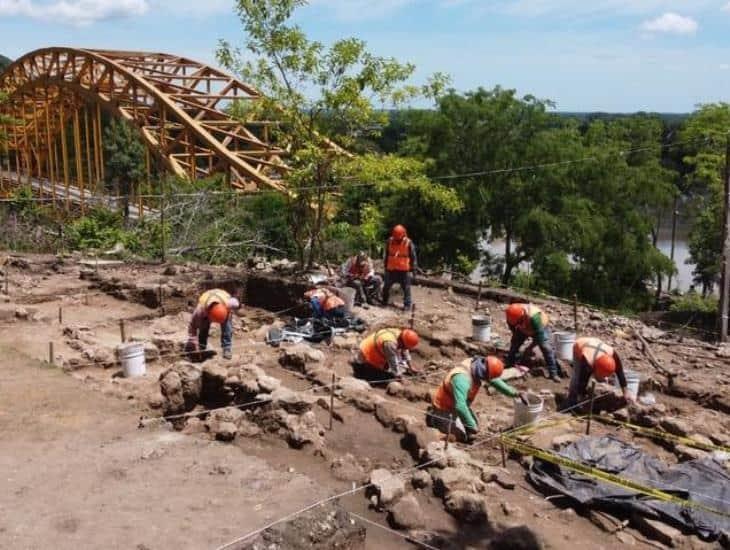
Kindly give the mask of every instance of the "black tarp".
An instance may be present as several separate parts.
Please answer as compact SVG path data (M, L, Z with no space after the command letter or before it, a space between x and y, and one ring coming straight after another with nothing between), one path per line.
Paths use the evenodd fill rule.
M694 533L708 541L722 541L726 547L730 533L730 473L721 462L711 457L669 465L612 436L599 437L586 437L561 449L558 454L570 460L594 467L637 483L697 503L699 508L659 500L633 490L593 478L543 460L536 458L528 474L529 480L543 492L564 495L582 505L627 514L637 513L661 520L688 533Z

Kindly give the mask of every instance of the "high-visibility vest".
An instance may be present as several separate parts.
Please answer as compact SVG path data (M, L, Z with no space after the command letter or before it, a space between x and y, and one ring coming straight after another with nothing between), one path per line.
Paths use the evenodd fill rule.
M541 320L542 326L547 326L549 319L547 315L538 307L531 304L523 304L525 315L515 328L524 335L531 337L535 335L535 332L532 324L532 320L535 315L539 315Z
M348 274L351 278L356 279L363 279L369 274L370 270L369 262L367 261L361 263L363 264L359 264L356 257L353 257L350 262Z
M455 375L460 374L466 375L471 380L471 386L467 396L468 403L471 404L478 394L481 384L475 380L471 373L470 369L460 366L452 369L439 386L434 393L432 397L432 403L438 410L449 412L453 412L455 408L455 401L453 393L452 380Z
M360 352L367 363L371 366L382 371L386 369L387 361L384 350L384 345L389 342L397 343L400 337L401 330L396 328L388 328L379 330L365 338L360 345Z
M407 272L411 271L411 241L406 237L399 241L394 240L392 237L388 239L387 252L387 258L385 267L386 271L392 271Z
M220 289L214 289L204 292L200 297L198 303L201 306L206 309L215 303L221 303L227 307L231 298L230 294L224 290Z
M320 288L311 292L310 297L317 297L324 311L326 312L338 307L344 306L345 302L340 297L326 289Z
M593 366L598 358L604 355L614 356L614 348L597 338L593 337L583 337L576 340L573 349L573 357L575 362L585 360L592 370Z

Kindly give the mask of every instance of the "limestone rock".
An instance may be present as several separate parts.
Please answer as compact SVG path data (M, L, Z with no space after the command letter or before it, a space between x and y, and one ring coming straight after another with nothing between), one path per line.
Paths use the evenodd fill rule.
M281 386L281 382L279 379L263 374L257 378L257 382L259 387L262 392L268 393L272 393Z
M335 478L339 480L361 483L367 480L367 474L358 463L354 456L348 453L347 455L333 459L330 465L330 468Z
M414 488L419 489L425 489L431 485L431 475L426 471L422 469L418 469L413 475L411 479L411 483Z
M486 523L488 517L486 499L481 495L465 491L455 491L449 495L445 502L445 509L456 518L467 523Z
M375 408L375 415L377 419L384 427L389 428L392 426L395 421L395 417L400 413L397 405L387 401L382 403L377 404Z
M691 427L687 422L675 417L665 417L660 420L661 427L671 434L683 437L688 436L692 431Z
M683 538L682 532L663 522L656 520L652 520L638 514L634 515L634 521L638 530L647 537L656 540L669 547L677 547Z
M433 462L433 465L439 468L466 466L471 463L471 457L468 452L460 450L453 445L444 450L444 445L442 441L430 441L425 448L425 452L423 458L425 462ZM441 433L435 430L437 434Z
M386 469L377 469L370 473L370 482L378 499L380 507L388 507L405 493L405 485L402 479L398 476Z
M324 353L319 350L315 350L310 346L306 344L296 344L282 349L279 358L280 365L286 368L301 372L305 372L305 365L308 363L317 363L324 360Z
M230 422L222 422L217 425L214 432L216 440L228 442L234 440L237 434L238 430L236 425Z
M324 429L317 420L315 415L311 410L301 415L289 415L286 417L287 441L293 448L301 448L308 444L312 444L319 448L324 444Z
M704 458L708 454L704 451L693 447L679 444L674 447L674 452L680 460L696 460Z
M569 433L554 437L551 442L551 446L556 450L562 448L562 447L575 442L579 440L582 436L577 434Z
M351 377L342 377L337 383L338 388L342 390L343 397L347 398L353 394L357 394L361 392L371 392L372 390L371 386L366 381Z
M474 472L471 468L465 467L448 467L443 469L433 469L431 473L433 484L433 491L436 496L445 497L454 492L464 491L473 493L484 490L484 484L481 480L480 476Z
M497 535L489 544L488 550L542 550L543 545L538 536L529 528L523 525L506 529Z
M392 508L389 515L389 521L393 527L401 529L420 529L425 527L425 517L418 501L414 495L406 495L397 502Z
M281 408L291 414L300 415L311 410L316 400L314 396L300 392L296 392L284 387L279 387L269 395L273 407L277 408Z
M404 392L404 388L403 384L397 381L394 381L389 383L386 390L388 394L397 397L402 396Z

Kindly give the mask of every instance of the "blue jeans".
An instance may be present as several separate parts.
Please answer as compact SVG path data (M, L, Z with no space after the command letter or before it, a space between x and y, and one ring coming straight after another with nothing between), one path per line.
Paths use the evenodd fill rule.
M542 353L548 369L548 371L551 376L559 374L561 370L557 362L554 351L551 344L551 332L547 328L543 330L544 336L543 341L535 339ZM514 365L520 348L529 337L518 330L514 330L512 334L511 346L507 358L507 365L510 366Z
M221 326L221 346L224 351L231 351L232 347L232 337L233 333L232 316L229 314L225 322ZM199 348L201 351L206 349L211 324L209 319L202 320L198 335L198 340Z

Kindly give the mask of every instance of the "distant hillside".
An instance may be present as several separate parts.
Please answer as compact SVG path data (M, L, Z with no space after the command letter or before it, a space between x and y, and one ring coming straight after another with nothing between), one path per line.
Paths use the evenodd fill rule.
M0 55L0 71L12 63L12 60L2 55Z
M563 117L589 121L600 119L607 120L630 117L639 114L644 114L658 117L669 125L681 124L691 113L618 113L596 112L557 112L556 114Z

